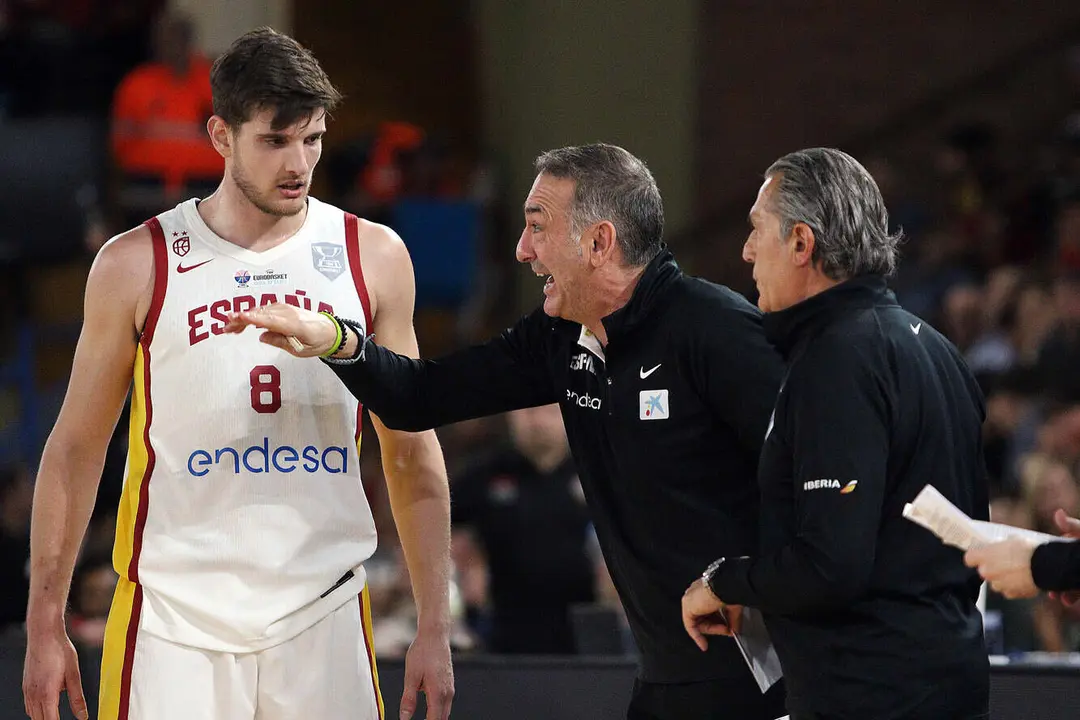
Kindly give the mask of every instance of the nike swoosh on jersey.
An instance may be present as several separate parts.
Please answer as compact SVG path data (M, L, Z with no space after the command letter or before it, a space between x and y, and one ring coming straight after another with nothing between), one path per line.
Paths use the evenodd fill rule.
M640 379L644 379L648 377L658 369L661 367L662 363L661 363L646 371L643 366L639 370Z
M182 263L178 263L177 268L177 273L185 273L195 269L210 262L212 262L213 258L201 262L190 266L183 266Z

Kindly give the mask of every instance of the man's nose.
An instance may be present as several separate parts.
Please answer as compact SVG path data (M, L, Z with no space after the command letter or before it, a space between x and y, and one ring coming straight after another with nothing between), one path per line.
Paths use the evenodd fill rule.
M302 177L306 177L310 169L307 154L302 143L300 145L290 149L286 158L285 171L290 174Z
M742 258L745 262L750 263L754 263L754 251L751 242L748 238L743 246L742 251Z
M522 263L530 263L535 257L529 236L527 227L522 233L516 247L516 259Z

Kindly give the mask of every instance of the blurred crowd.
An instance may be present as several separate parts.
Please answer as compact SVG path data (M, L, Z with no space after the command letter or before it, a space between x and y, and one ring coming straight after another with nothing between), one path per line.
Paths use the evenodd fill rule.
M1053 533L1053 510L1080 513L1080 71L1073 91L1077 113L1061 120L1019 168L1002 163L997 128L977 122L957 126L933 149L935 176L903 178L886 157L862 158L882 186L894 223L906 231L903 263L894 284L902 305L945 332L967 357L987 396L985 450L994 521ZM454 645L461 651L516 653L633 652L592 530L556 406L445 427L440 432L453 486ZM113 233L192 195L211 192L221 171L220 157L208 146L204 123L210 113L209 60L196 52L192 25L182 17L158 17L161 0L127 2L4 0L0 7L0 116L17 119L96 110L108 117L111 193L89 220L84 244L90 254ZM323 159L324 199L395 227L421 221L400 212L406 201L467 202L477 210L467 244L445 248L431 260L440 278L464 247L474 254L458 292L432 286L430 303L445 303L455 321L476 311L477 295L493 303L483 243L494 193L489 173L439 133L397 118L387 118L368 133L341 143ZM115 578L109 558L124 467L126 418L122 418L105 466L99 501L74 579L70 603L71 636L84 644L100 644ZM388 506L374 432L368 432L361 468L381 534L379 550L368 565L378 655L403 655L414 630L415 608ZM1039 600L1008 601L991 593L987 602L988 644L995 653L1080 651L1080 609ZM25 613L33 471L25 462L0 469L0 624L19 625ZM38 74L17 73L15 59L37 62ZM424 247L416 245L418 275L424 271ZM469 336L484 335L483 323L474 322Z
M944 138L936 159L938 177L925 179L935 184L938 206L915 207L894 196L890 206L909 235L904 262L895 284L901 304L934 324L956 344L979 379L987 399L984 449L992 499L991 520L1056 535L1052 516L1057 507L1076 517L1080 512L1080 210L1080 104L1049 133L1044 145L1027 153L1028 165L1019 168L1003 166L995 128L975 123L959 127ZM991 592L987 604L988 643L995 653L1080 651L1080 610L1038 599L1009 601ZM1080 96L1080 71L1077 67L1075 93Z

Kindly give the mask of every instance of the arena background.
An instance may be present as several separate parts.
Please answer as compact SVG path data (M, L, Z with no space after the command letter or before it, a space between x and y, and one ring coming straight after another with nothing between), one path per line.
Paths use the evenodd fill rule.
M857 156L878 179L895 222L908 236L895 286L903 304L948 334L966 354L988 393L987 449L996 520L1043 530L1054 507L1080 515L1080 208L1080 3L935 0L896 2L641 0L403 0L384 2L257 0L1 0L0 5L0 421L0 583L5 627L0 645L0 720L22 717L20 691L29 499L39 453L62 400L79 326L84 278L95 251L109 236L186 197L205 192L212 173L181 152L156 171L147 171L117 133L127 118L118 89L133 70L163 53L194 52L210 60L242 32L267 23L310 46L347 99L331 123L313 194L398 229L412 253L418 281L417 330L426 356L488 337L537 303L540 284L512 258L535 156L547 148L602 140L622 145L650 164L665 199L668 241L685 269L751 294L754 286L738 254L761 173L775 157L803 146L835 145ZM486 647L490 582L481 544L463 527L455 529L457 718L621 718L633 674L633 650L594 546L582 548L597 563L594 600L573 607L574 655L493 656ZM1068 717L1080 706L1080 615L1043 600L1012 602L988 597L987 650L995 656L993 718ZM380 665L388 712L394 714L413 614L373 440L365 445L363 475L381 530L379 554L371 561ZM72 599L72 633L79 641L90 686L113 576L107 562L125 450L121 431L111 449ZM440 430L453 482L510 440L502 417ZM184 18L193 28L191 47L182 44ZM523 539L522 547L544 547L540 536ZM158 97L165 110L186 100Z

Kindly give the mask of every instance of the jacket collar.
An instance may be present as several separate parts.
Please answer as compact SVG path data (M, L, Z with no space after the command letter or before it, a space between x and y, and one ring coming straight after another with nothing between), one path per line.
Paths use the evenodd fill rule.
M613 338L626 334L643 321L652 311L664 295L683 274L675 260L673 254L665 244L658 255L647 265L635 288L629 301L622 307L602 319L610 344Z
M783 310L763 314L763 327L767 338L787 360L794 349L836 318L854 309L863 308L879 305L896 305L895 295L888 289L885 278L880 275L868 274L849 279Z

